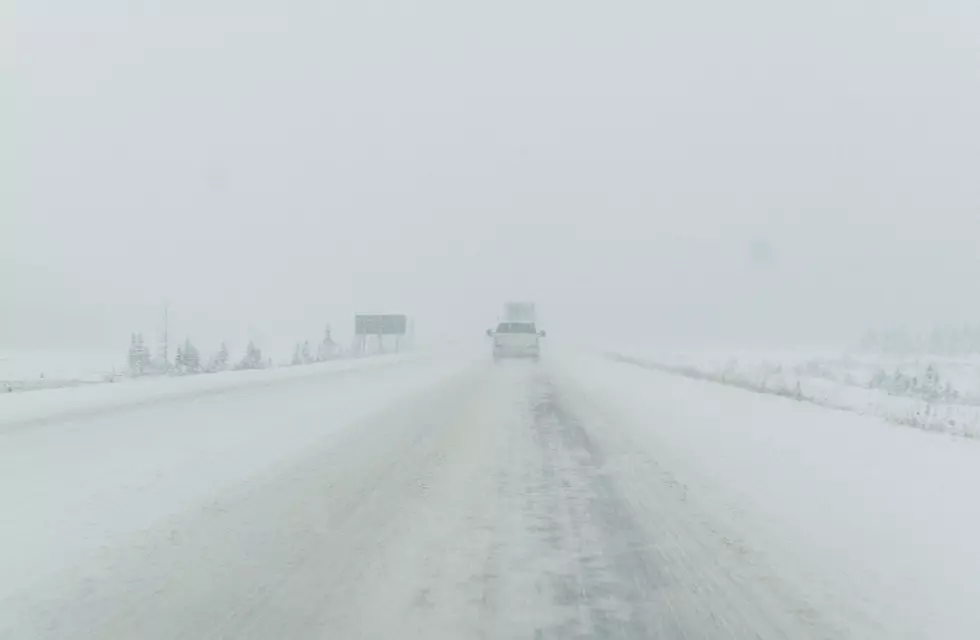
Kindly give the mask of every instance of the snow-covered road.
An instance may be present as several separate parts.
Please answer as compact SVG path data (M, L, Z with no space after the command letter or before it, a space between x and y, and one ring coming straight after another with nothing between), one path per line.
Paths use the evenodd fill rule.
M23 423L0 431L0 638L969 638L979 632L978 502L961 503L980 487L980 444L895 427L786 400L661 374L591 356L557 355L543 361L490 364L483 354L396 359L373 366L188 394Z

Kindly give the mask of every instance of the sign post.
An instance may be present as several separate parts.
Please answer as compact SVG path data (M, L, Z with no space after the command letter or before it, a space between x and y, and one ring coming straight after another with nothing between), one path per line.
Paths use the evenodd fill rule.
M376 336L380 352L384 353L384 337L388 335L395 336L396 343L395 347L397 352L400 345L400 338L405 335L407 326L407 317L402 314L355 314L355 348L361 353L365 353L368 336Z

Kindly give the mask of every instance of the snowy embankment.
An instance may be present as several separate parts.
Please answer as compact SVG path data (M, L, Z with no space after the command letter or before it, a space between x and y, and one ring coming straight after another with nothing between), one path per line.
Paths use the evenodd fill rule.
M793 352L753 352L690 350L640 349L634 348L612 350L611 355L617 359L648 368L736 387L760 393L782 396L823 406L876 417L897 424L973 438L980 438L980 357L911 357L905 358L865 355L835 355Z
M275 384L279 382L326 374L360 370L425 357L421 354L401 354L352 359L346 359L308 365L255 370L227 371L218 373L183 376L150 376L135 378L124 377L111 384L84 385L39 390L31 393L0 394L0 431L13 426L80 417L112 409L229 391L249 386Z
M636 439L635 450L655 452L654 466L696 506L710 526L724 532L731 548L754 565L754 570L805 586L811 610L839 616L839 638L980 638L980 556L980 502L975 498L980 481L980 441L896 428L879 419L690 378L598 358L584 358L573 367L582 392L605 403L602 421L628 427Z

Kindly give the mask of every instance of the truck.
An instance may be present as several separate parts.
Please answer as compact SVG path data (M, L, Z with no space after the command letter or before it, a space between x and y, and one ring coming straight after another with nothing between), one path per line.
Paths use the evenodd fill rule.
M506 322L525 322L532 323L536 322L535 304L532 302L506 302L504 306L504 312L502 320Z
M498 361L503 358L530 358L536 361L540 358L540 339L545 337L546 333L537 329L535 305L533 302L505 302L504 307L504 313L496 329L487 329L487 335L493 338L493 361Z
M533 321L501 321L496 328L487 330L487 335L493 339L492 352L495 363L503 358L530 358L537 362L540 357L540 339L546 337L546 332L538 329Z

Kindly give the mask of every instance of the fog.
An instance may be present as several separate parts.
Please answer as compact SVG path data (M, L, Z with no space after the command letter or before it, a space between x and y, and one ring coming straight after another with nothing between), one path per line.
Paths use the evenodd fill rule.
M11 117L4 118L9 149L2 212L0 345L127 345L130 331L154 332L167 300L176 332L206 342L243 334L289 339L317 336L326 321L347 334L355 311L405 312L416 318L419 336L480 335L507 299L535 299L549 334L693 343L850 343L869 327L925 328L980 320L980 5L971 0L791 3L761 0L672 3L376 1L351 3L176 0L164 2L24 0L14 14Z

